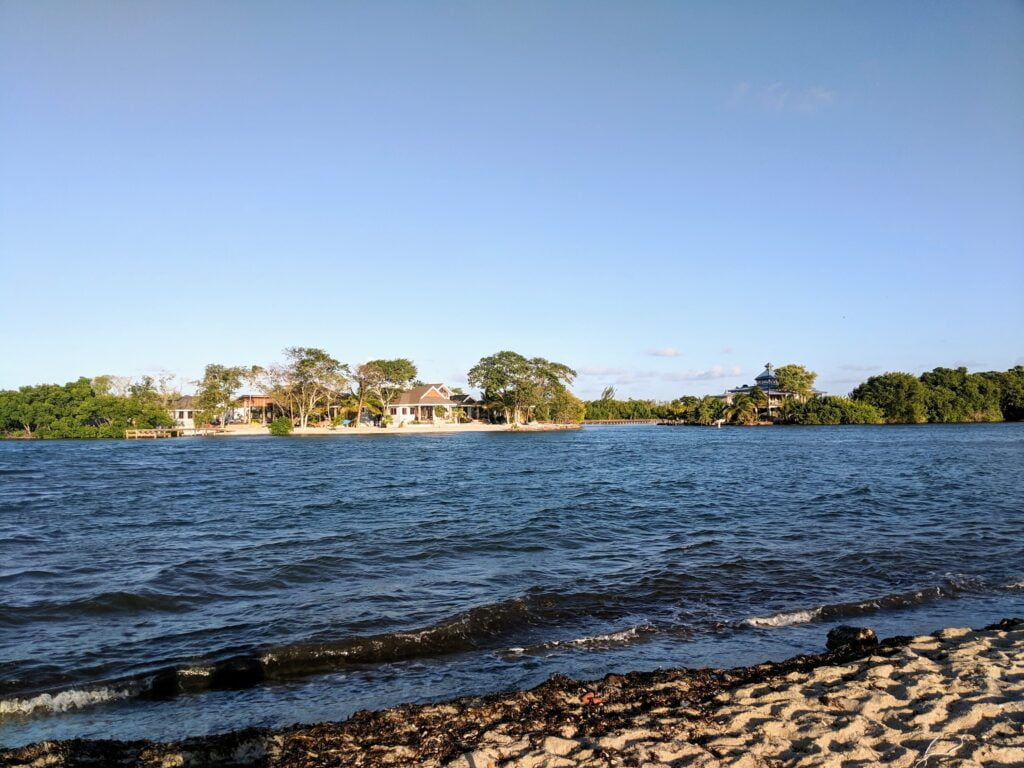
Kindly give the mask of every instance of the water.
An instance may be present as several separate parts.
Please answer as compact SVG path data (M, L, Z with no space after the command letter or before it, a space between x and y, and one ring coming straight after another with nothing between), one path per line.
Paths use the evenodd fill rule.
M572 432L306 438L206 438L137 442L0 442L0 743L12 746L46 738L102 737L171 739L249 726L341 719L360 709L532 686L556 671L583 677L662 666L737 665L822 649L828 627L850 621L873 626L881 635L925 632L949 625L982 625L1024 610L1024 424L994 425L737 429L598 427Z

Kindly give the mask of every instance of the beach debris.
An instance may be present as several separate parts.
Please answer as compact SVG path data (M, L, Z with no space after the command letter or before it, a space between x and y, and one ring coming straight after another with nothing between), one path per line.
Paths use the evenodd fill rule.
M827 649L833 651L843 648L849 648L866 649L878 645L878 638L871 628L842 625L831 629L827 636Z
M581 698L581 702L585 705L600 705L605 703L605 698L600 697L594 691L587 691Z

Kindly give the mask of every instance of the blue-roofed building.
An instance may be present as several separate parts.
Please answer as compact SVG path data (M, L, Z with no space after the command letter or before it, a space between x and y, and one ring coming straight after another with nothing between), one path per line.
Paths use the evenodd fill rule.
M753 385L746 384L729 390L722 396L726 403L731 405L735 397L748 394L755 388L761 389L767 395L769 414L772 409L780 406L786 400L798 396L796 392L781 388L778 381L774 368L770 363L766 363L764 371L757 376ZM817 396L825 393L818 390L812 390L812 396Z

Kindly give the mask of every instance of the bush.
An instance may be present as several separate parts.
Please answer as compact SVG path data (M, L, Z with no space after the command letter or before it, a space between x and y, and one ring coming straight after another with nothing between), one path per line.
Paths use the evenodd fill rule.
M280 417L270 422L270 434L276 436L288 436L293 430L293 424L290 418Z
M878 424L884 421L882 410L865 402L834 396L822 396L813 398L792 408L789 413L789 419L798 424L809 425L871 424Z

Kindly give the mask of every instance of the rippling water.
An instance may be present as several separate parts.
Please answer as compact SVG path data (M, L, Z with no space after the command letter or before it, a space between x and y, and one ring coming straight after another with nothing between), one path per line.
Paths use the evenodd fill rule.
M0 744L69 737L175 738L248 726L343 718L358 709L530 686L556 671L582 676L663 666L748 663L822 649L829 626L857 620L884 634L924 632L951 624L978 626L1024 610L1024 424L993 425L736 429L597 427L575 432L304 438L183 439L146 442L0 442Z

